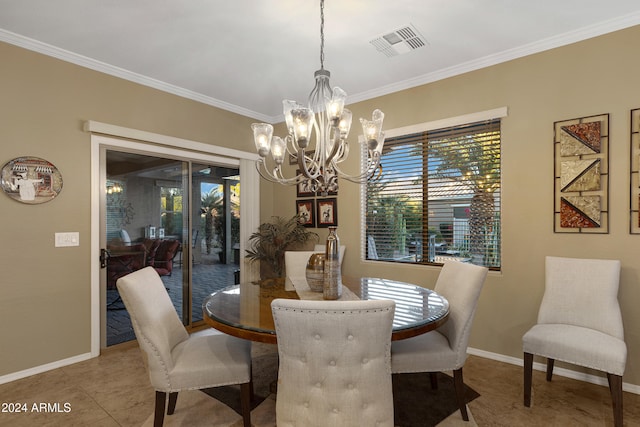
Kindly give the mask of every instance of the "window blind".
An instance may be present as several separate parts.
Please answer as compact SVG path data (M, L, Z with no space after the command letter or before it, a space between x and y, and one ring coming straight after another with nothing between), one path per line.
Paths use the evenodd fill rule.
M441 263L448 259L456 259L498 269L500 264L500 120L496 119L394 137L387 140L381 158L381 172L367 183L365 204L366 226L366 258L372 260L417 263Z

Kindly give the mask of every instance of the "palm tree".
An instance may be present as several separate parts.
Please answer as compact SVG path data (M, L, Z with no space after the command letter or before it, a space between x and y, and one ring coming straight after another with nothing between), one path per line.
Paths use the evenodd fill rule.
M205 217L204 231L205 233L205 241L207 254L210 254L212 246L214 233L214 217L220 215L223 204L223 199L222 194L220 194L217 188L213 188L209 192L202 195L201 198L201 210Z
M429 141L429 151L430 161L436 166L430 177L434 178L453 181L470 189L473 194L469 209L469 223L470 253L476 263L484 265L487 251L487 235L499 230L493 230L495 219L495 205L494 194L500 187L500 146L495 142L500 133L492 131L463 136L462 138L445 138L435 141Z

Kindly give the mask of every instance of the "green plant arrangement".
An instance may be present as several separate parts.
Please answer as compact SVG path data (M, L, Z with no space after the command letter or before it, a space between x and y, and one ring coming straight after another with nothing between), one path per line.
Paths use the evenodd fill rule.
M284 276L284 255L285 251L295 249L313 239L317 241L318 237L316 233L308 231L300 222L298 214L287 220L281 217L272 217L272 222L266 222L260 225L257 231L252 234L249 239L249 249L246 250L246 257L252 261L261 261L261 274L263 278Z

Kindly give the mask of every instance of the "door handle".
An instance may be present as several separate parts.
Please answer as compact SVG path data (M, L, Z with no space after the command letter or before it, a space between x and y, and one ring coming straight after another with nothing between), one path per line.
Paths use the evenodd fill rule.
M100 264L100 268L106 268L107 266L107 261L110 255L109 250L105 249L101 249L100 252L100 258L99 256Z

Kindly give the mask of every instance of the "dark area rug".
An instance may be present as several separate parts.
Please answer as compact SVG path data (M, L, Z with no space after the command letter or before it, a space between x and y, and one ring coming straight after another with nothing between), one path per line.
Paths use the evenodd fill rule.
M393 374L394 413L394 424L398 427L428 427L435 426L458 410L452 377L443 373L437 373L438 389L432 389L429 373L416 373L412 374ZM272 391L272 385L277 379L277 367L278 361L276 353L272 353L253 357L253 373L255 398L252 404L252 408L258 406ZM239 386L234 387L221 387L203 390L207 394L222 402L240 414L240 393ZM469 387L465 386L465 395L467 403L479 397L478 393Z
M432 389L431 385L430 374L426 373L413 373L409 374L396 374L392 375L394 402L394 424L399 427L426 427L435 426L459 409L457 403L452 377L443 373L437 373L437 389ZM465 385L465 396L467 403L480 396L477 392Z

